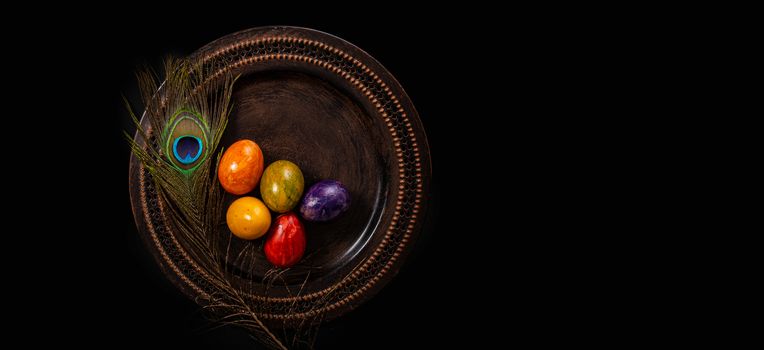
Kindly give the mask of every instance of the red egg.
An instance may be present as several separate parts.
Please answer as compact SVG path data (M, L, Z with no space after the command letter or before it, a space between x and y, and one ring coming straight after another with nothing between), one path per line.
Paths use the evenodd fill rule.
M279 216L275 219L267 237L264 248L266 258L274 265L282 268L289 267L297 263L302 257L305 251L306 245L305 229L295 213L290 212Z

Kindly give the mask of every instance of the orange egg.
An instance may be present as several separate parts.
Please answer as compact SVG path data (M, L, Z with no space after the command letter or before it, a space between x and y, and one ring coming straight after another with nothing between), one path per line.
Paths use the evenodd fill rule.
M243 239L250 240L258 238L264 235L268 230L271 223L271 215L268 209L263 202L256 198L252 197L241 197L233 202L229 207L227 211L226 218L227 224L232 233L236 236Z
M227 149L220 160L218 171L218 178L223 188L228 192L237 195L245 194L253 190L256 186L263 172L264 163L263 158L263 154L259 146L253 141L244 139L236 142Z

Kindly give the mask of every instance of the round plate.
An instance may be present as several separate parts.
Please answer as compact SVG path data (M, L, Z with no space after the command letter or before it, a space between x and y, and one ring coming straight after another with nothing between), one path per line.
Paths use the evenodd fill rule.
M307 242L305 257L294 267L281 271L277 279L267 277L272 268L263 255L263 240L245 241L233 237L226 226L220 227L220 246L228 250L227 268L234 283L250 292L250 297L257 300L267 298L272 305L261 317L267 320L304 319L318 315L331 318L350 310L369 298L394 276L420 230L426 207L430 176L430 160L426 137L416 111L404 91L388 71L362 50L336 37L309 29L289 27L264 27L239 32L214 41L190 56L220 74L229 72L240 76L235 85L232 113L220 146L226 147L242 138L252 139L260 145L267 164L280 159L291 160L303 170L306 190L320 179L337 179L348 187L353 203L350 210L331 223L305 223ZM167 217L147 172L133 155L130 161L130 187L133 210L139 231L165 273L182 291L195 300L208 294L205 277L166 223ZM240 197L226 194L227 204ZM251 195L261 198L257 188ZM142 125L148 128L148 120L142 120Z

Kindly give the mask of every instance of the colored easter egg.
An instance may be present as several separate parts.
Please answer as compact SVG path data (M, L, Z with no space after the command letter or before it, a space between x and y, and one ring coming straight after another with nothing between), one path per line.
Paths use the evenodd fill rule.
M343 184L335 180L322 180L309 188L303 200L300 208L300 212L305 219L309 221L316 221L320 222L332 220L350 208L351 201L349 192Z
M253 190L259 181L263 171L263 154L259 146L253 141L244 139L236 142L226 149L220 161L218 171L218 176L221 186L228 192L237 195L245 194Z
M226 216L227 224L232 233L240 238L248 240L259 238L267 232L271 223L271 214L262 201L253 197L241 197L233 202L229 207Z
M279 160L269 165L265 170L261 179L260 188L262 199L268 207L275 212L284 213L292 209L298 204L304 189L304 180L303 175L298 166L289 161L283 160Z
M296 214L291 212L278 216L275 220L274 224L270 230L265 242L264 249L265 255L269 262L278 267L284 268L292 266L298 262L302 257L305 251L306 245L306 239L304 227L299 220Z

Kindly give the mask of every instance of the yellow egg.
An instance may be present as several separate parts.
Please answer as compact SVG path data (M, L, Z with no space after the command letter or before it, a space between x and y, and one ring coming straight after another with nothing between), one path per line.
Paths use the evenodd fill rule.
M243 239L250 240L258 238L264 235L269 229L271 222L271 215L268 209L263 202L256 198L252 197L241 197L233 202L229 207L226 216L228 226L232 233L238 237Z

